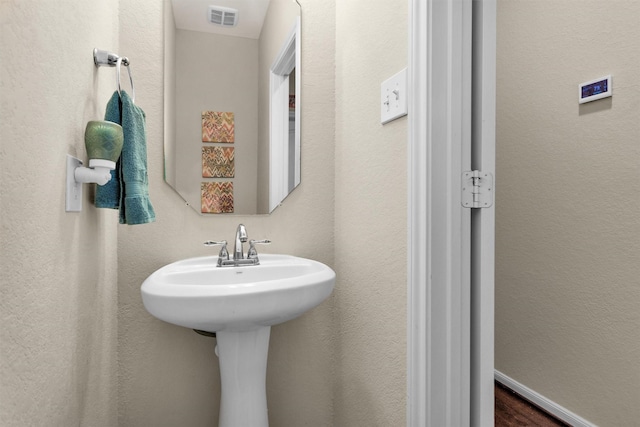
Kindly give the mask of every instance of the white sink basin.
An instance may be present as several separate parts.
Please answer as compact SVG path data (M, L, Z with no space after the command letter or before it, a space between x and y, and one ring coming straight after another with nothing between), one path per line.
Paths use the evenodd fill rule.
M219 427L236 427L241 426L268 427L268 414L265 386L268 348L271 326L290 320L318 305L331 294L335 281L335 272L322 263L292 256L262 254L259 265L235 267L217 267L218 257L203 257L187 259L170 264L157 270L143 282L141 290L144 306L152 315L164 321L189 328L216 333L216 342L220 368L221 388Z
M247 331L284 322L299 316L319 304L331 294L335 281L335 274L332 269L317 261L286 255L260 254L260 265L236 267L217 267L217 257L198 257L171 263L157 270L144 281L141 288L143 303L148 312L161 320L184 327L211 332L228 331Z

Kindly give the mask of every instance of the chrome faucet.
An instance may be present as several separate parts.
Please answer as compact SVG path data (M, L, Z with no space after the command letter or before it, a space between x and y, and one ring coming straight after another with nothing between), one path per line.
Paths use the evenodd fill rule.
M257 244L268 244L272 242L268 239L260 240L249 240L250 245L245 259L243 244L249 239L244 224L239 224L236 231L233 259L230 259L229 253L227 249L227 240L217 241L208 241L203 244L206 246L222 246L218 257L217 266L219 267L236 266L243 266L256 265L260 264L257 251L254 246Z
M237 228L235 237L234 254L234 260L239 260L244 259L243 243L247 241L247 235L245 226L243 224L239 224Z

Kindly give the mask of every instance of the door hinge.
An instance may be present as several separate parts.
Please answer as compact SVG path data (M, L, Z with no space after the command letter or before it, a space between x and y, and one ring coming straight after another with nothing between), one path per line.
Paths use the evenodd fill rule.
M467 171L462 173L462 193L461 202L463 207L468 208L487 208L493 205L493 175L490 173L474 170L476 171Z

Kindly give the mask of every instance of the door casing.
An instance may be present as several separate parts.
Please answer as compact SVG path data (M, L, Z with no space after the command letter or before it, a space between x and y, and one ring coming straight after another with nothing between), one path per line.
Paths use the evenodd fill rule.
M409 76L408 221L408 298L407 425L413 427L453 425L460 426L484 426L493 424L493 251L495 206L473 211L462 207L460 200L461 172L474 168L495 174L495 0L409 0Z

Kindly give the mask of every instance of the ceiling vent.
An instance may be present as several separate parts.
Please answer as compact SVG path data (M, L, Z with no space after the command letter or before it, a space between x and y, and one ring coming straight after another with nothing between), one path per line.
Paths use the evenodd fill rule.
M226 27L232 27L237 25L238 17L238 10L230 8L218 6L209 6L209 21L214 24Z

